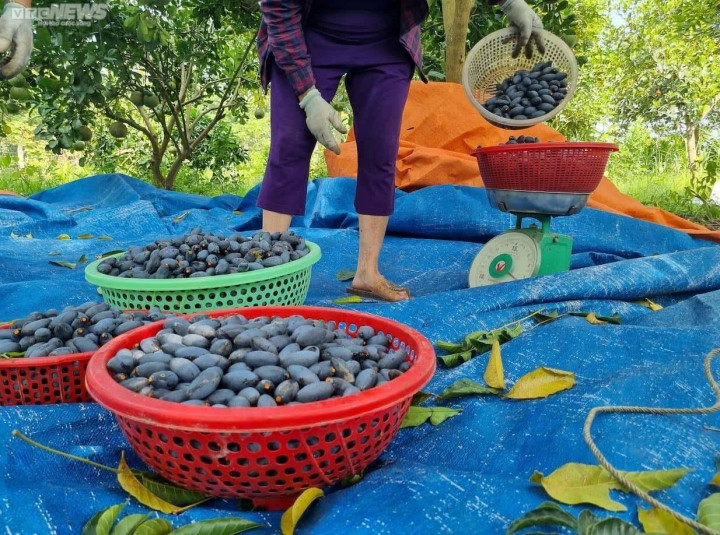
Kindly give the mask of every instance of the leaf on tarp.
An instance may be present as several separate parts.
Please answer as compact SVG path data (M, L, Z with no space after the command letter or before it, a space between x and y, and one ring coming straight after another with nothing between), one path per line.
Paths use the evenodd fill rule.
M103 509L94 515L83 527L81 535L109 535L111 528L117 517L126 504L124 503Z
M584 535L641 535L642 533L633 525L618 518L609 517L611 518L605 518L594 524L590 525Z
M19 238L32 239L33 237L34 236L30 233L24 234L17 234L13 232L12 231L10 237L13 238Z
M96 239L101 240L110 241L114 239L111 236L107 235L99 235L101 236L97 236Z
M354 270L342 269L344 270L339 270L336 274L335 279L342 282L351 280L354 278L356 271Z
M699 503L697 514L697 521L702 524L712 529L720 531L720 493L713 493Z
M107 252L96 255L96 259L100 259L115 255L120 253L124 253L126 251L122 250L112 250Z
M589 510L585 509L578 514L577 523L577 534L586 534L589 528L593 525L601 521L601 518L597 516Z
M60 256L63 254L59 251L52 251L48 253L48 256Z
M170 532L173 535L232 535L260 527L263 525L240 517L227 517L198 521L181 527Z
M614 477L601 466L578 463L567 463L546 476L537 471L531 476L530 481L542 485L543 489L554 499L563 503L571 505L583 503L592 504L610 511L625 511L626 507L622 504L611 499L609 494L610 490L628 491ZM626 478L646 492L668 488L672 486L690 470L681 468L671 470L632 472L621 472Z
M607 322L600 319L593 313L589 313L585 318L589 323L597 325L606 324L607 324Z
M77 236L77 239L90 239L94 238L94 234L84 233Z
M474 395L497 395L502 393L502 389L492 388L486 386L466 378L464 378L455 382L440 393L436 398L439 401L465 396Z
M129 467L125 460L124 452L121 452L121 457L118 468L117 479L122 488L141 503L155 510L168 514L175 514L184 510L184 508L176 506L164 500L153 493L138 480Z
M546 367L541 367L521 377L508 392L505 397L512 399L533 399L544 398L561 391L572 388L575 384L575 377L574 373Z
M505 384L503 369L503 365L501 357L500 343L498 340L494 340L486 368L483 377L484 381L489 387L504 390Z
M56 239L61 240L71 240L71 239L70 235L66 234L59 234Z
M536 312L533 317L537 323L543 323L552 321L561 317L557 310L553 310L546 312L543 310Z
M638 507L638 519L643 528L646 533L653 533L673 535L694 535L695 531L689 526L675 518L666 511L658 508L645 509Z
M433 397L433 394L428 393L420 391L414 395L411 401L411 405L414 406L420 405L429 399Z
M133 533L133 535L166 535L174 531L173 525L168 520L160 518L153 518L142 523Z
M77 264L68 262L62 261L52 260L48 263L55 265L71 269L75 269Z
M620 315L616 313L611 316L599 316L594 313L590 312L569 312L568 314L572 316L576 316L585 317L587 321L591 323L602 324L608 323L617 325L621 324L621 320Z
M133 535L136 529L149 518L150 514L138 514L129 515L120 520L111 531L110 535Z
M77 213L85 212L93 210L95 208L92 206L83 206L85 207L81 207L73 209L67 209L63 210L64 214L71 215Z
M442 363L448 367L455 367L460 365L465 362L469 361L472 357L472 351L467 351L461 352L443 356L439 356L438 358Z
M362 472L357 473L343 479L340 484L342 488L347 488L356 484L360 482L364 477L364 471L360 471Z
M658 311L663 309L662 305L658 304L647 298L637 301L633 301L634 304L637 304L643 306L652 310L653 311Z
M416 427L421 425L427 421L433 425L438 425L450 418L462 412L461 409L455 409L443 407L426 407L410 406L408 412L401 425L400 428L412 427Z
M1 353L0 356L1 359L6 359L19 358L24 357L25 353L24 351L21 351L17 352L11 352Z
M716 486L720 486L720 457L716 458L716 472L709 484L712 485Z
M452 343L443 341L435 342L435 347L449 353L454 353L461 352L467 348L461 343Z
M362 297L361 297L357 295L350 295L350 296L339 298L333 300L333 303L339 304L352 303L358 303L362 302Z
M238 216L243 214L243 212L238 210L237 210L233 211L234 216L235 215L239 215Z
M198 492L181 488L167 481L159 479L156 475L149 472L143 472L139 477L142 484L155 495L165 501L173 505L180 507L184 507L194 505L212 498L205 494Z
M187 211L181 214L172 218L173 222L179 222L186 218L189 214L189 212Z
M324 496L323 490L313 487L307 489L299 495L291 507L284 512L281 518L281 529L282 535L293 535L296 527L302 516L312 503Z
M561 526L566 527L572 530L576 530L577 526L577 522L573 515L565 511L555 503L547 501L542 503L537 507L511 523L507 530L506 535L512 535L524 529L537 526ZM578 529L578 533L581 533Z
M85 254L84 254L77 260L77 264L86 264L87 262L87 258Z

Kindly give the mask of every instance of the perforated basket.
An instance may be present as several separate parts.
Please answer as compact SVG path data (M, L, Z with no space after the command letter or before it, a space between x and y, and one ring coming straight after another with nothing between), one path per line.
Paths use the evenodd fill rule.
M297 313L307 318L336 322L354 336L359 326L368 325L387 336L394 348L405 347L413 364L403 375L384 384L353 395L298 405L272 407L222 408L190 406L144 397L117 384L106 369L106 363L120 348L128 348L161 330L161 322L142 327L108 342L91 358L86 378L88 390L97 402L115 414L122 431L138 455L162 476L183 487L220 497L237 497L250 499L256 507L275 509L286 508L304 489L332 485L351 475L359 473L381 454L393 439L409 408L412 397L430 380L435 369L435 355L431 343L418 332L392 320L357 312L317 307L258 307L239 310L209 312L210 317L218 317L241 313L248 319L264 315L288 317Z
M469 52L464 63L462 75L462 84L469 100L485 119L497 126L508 129L522 129L547 121L562 111L574 94L577 86L578 66L572 51L562 39L547 31L541 30L546 50L544 55L540 55L535 46L533 56L529 59L522 53L516 58L512 59L511 54L516 41L502 42L516 34L513 29L507 28L490 34L477 43ZM564 99L551 111L539 118L520 120L505 118L489 111L482 104L496 94L496 85L520 69L531 70L534 65L544 61L552 61L553 66L567 74L567 92Z
M44 357L0 359L0 405L6 406L17 405L37 405L82 402L92 401L85 385L85 374L92 352L52 357ZM11 328L9 323L1 323L0 329Z
M557 193L579 193L588 194L594 191L602 178L611 152L618 151L618 146L610 143L588 142L553 142L549 143L531 143L484 147L477 149L472 153L477 159L482 180L486 188L491 189L529 191Z
M322 257L319 245L306 241L308 252L304 257L281 265L242 273L196 278L170 279L140 279L124 278L102 274L96 270L101 260L90 263L85 270L85 280L98 286L103 298L108 304L125 309L145 309L156 306L163 310L189 313L217 309L273 305L300 305L304 303L309 288L312 265Z

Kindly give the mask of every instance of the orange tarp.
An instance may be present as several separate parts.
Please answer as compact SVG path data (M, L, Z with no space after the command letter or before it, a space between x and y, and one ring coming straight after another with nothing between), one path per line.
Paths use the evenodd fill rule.
M486 121L468 100L461 85L442 82L425 83L414 81L411 85L410 94L404 111L396 169L396 187L406 191L412 191L428 185L449 184L483 187L476 160L469 154L478 146L493 146L507 140L510 135L532 135L544 141L564 141L563 136L548 126L540 125L527 129L511 131L495 127ZM702 226L655 207L649 207L622 193L605 177L587 202L590 207L649 221L675 228L699 238L720 241L720 231L711 231ZM329 176L357 176L357 152L352 129L346 142L341 144L341 156L325 151Z

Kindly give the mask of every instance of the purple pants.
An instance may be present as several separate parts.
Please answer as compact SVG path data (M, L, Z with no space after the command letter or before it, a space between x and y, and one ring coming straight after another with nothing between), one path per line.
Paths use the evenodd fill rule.
M317 88L325 100L331 101L337 90L341 76L345 74L345 84L354 116L354 125L358 154L358 171L355 200L355 208L359 214L385 216L393 214L395 170L402 115L414 69L412 59L399 42L397 31L387 36L377 31L397 20L397 15L380 12L350 11L329 11L316 19L316 25L306 28L305 35ZM273 62L271 73L271 139L270 152L257 204L263 209L286 214L304 214L310 158L317 141L305 125L305 112L299 107L297 98L283 71ZM321 31L326 22L338 35Z

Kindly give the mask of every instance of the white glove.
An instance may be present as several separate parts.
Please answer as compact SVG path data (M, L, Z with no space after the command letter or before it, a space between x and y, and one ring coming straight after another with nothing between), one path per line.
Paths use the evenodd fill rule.
M346 128L343 124L338 113L321 95L318 89L312 89L303 98L300 102L300 107L305 111L306 117L306 124L311 133L313 134L320 144L337 154L340 154L340 148L330 128L330 123L337 130L342 133L346 133Z
M539 30L543 29L542 21L539 17L527 4L524 0L506 0L501 6L502 11L504 12L511 26L515 27L518 32L518 39L515 47L512 53L512 57L516 58L519 54L522 48L525 47L525 54L527 58L531 58L533 54L532 47L534 41L540 54L545 54L545 49L543 40Z
M18 3L8 2L5 7L0 18L0 54L8 53L7 57L0 59L0 80L12 78L24 70L29 62L33 44L32 18L30 10Z

